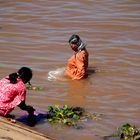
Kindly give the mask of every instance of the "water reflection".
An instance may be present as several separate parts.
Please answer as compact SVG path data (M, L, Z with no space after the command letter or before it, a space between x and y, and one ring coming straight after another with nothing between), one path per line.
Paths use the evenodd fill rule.
M105 133L111 133L120 123L129 122L140 125L139 119L140 81L140 47L139 49L140 40L139 36L140 30L139 6L140 6L139 0L127 0L123 1L109 0L105 2L102 0L91 0L63 1L65 0L57 1L41 0L37 1L27 0L8 0L4 1L0 1L0 65L0 78L23 66L31 67L33 69L34 75L32 83L44 86L46 90L38 93L34 91L30 91L27 98L30 103L38 108L46 110L48 105L56 104L63 105L65 104L78 106L82 106L91 111L105 114L109 118L107 119L103 118L103 120L99 122L86 122L86 130L78 132L74 130L62 128L56 129L51 126L47 123L40 126L36 126L36 129L46 134L48 133L53 136L59 139L76 139L85 140L85 138L92 139L96 135L102 135ZM71 52L67 40L74 33L79 34L87 44L87 48L89 53L89 63L88 78L78 81L67 80L65 81L58 80L54 81L50 81L46 78L49 72L66 66L67 59L71 56ZM94 73L94 68L99 71Z

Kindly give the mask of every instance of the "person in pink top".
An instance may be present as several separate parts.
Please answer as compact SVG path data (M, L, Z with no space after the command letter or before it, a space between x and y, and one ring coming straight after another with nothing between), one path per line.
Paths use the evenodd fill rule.
M32 106L26 105L25 101L26 99L26 88L25 84L31 80L32 76L32 70L30 68L26 67L23 67L19 69L18 72L9 74L9 76L7 76L4 78L0 80L0 116L2 116L6 117L10 116L9 114L14 108L18 106L20 109L25 110L28 112L29 119L32 119L35 110Z

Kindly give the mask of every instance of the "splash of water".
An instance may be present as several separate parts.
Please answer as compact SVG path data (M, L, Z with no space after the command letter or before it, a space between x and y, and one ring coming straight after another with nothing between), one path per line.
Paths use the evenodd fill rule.
M64 72L65 74L65 68L64 67L62 68L57 68L56 70L50 71L48 73L47 79L50 81L57 81L55 80L65 81L69 79L65 76Z

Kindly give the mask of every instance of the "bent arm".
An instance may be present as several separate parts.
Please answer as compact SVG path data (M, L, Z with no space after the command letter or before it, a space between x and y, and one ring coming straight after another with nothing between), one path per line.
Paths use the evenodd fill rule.
M86 51L82 51L73 56L69 59L67 68L66 69L65 74L71 78L71 79L75 80L79 80L83 78L85 76L88 65L88 53Z
M77 54L76 59L76 70L75 74L72 79L80 80L81 79L85 76L88 64L88 54L87 56L85 52L79 52L81 53Z
M75 74L72 79L79 80L83 78L86 72L84 63L83 59L79 59L81 60L77 60L77 68Z
M25 104L25 101L22 101L18 106L20 109L25 110L30 114L33 114L35 110L33 107Z

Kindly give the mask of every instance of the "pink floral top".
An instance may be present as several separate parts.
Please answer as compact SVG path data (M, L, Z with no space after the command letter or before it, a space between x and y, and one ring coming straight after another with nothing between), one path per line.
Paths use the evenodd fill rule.
M8 114L17 106L22 102L20 101L24 101L26 97L26 88L24 84L21 79L18 79L16 84L9 83L11 82L7 79L8 77L5 78L1 79L0 82L0 116L4 116Z

